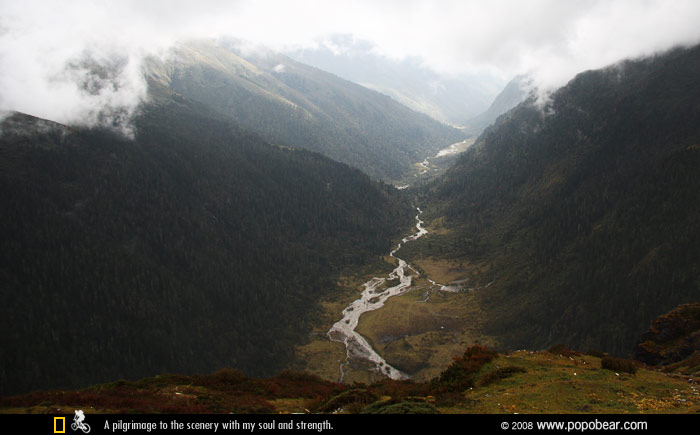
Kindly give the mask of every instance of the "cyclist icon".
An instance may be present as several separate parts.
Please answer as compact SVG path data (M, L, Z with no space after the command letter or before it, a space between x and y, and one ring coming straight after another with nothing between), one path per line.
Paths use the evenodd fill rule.
M80 410L75 410L74 420L71 425L71 429L76 432L78 429L82 430L85 434L89 433L91 429L89 424L83 422L85 419L84 411Z

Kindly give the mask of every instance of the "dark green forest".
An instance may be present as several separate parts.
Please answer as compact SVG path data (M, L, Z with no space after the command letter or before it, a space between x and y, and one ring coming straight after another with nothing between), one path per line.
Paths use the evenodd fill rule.
M631 353L638 338L652 319L681 303L700 300L700 75L700 47L674 50L651 58L636 60L581 74L551 96L544 106L531 99L497 120L443 177L422 192L431 206L425 218L445 216L447 225L457 231L449 236L434 236L419 243L431 243L433 255L461 259L482 265L481 285L494 282L481 296L487 312L485 332L499 337L504 348L544 348L560 342L579 349L596 349L620 355Z
M271 375L292 357L293 345L304 339L309 318L320 298L332 293L338 274L355 266L371 262L389 250L393 239L411 225L412 209L395 188L373 181L358 170L313 153L270 145L196 102L162 92L135 121L137 135L133 141L106 129L69 128L17 113L4 121L0 138L0 238L0 280L2 288L0 391L3 395L35 389L78 387L120 378L133 379L165 372L203 373L229 365L252 376Z

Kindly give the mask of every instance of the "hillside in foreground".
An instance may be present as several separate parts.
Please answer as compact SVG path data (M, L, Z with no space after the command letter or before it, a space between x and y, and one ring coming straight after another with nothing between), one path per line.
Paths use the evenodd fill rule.
M64 413L78 408L97 413L429 413L576 413L605 414L628 413L700 413L700 368L697 343L689 345L700 332L700 303L678 307L654 320L639 342L648 348L654 343L665 342L664 353L669 356L656 367L634 360L614 358L598 352L580 353L560 344L543 351L520 350L500 354L479 343L468 347L436 376L425 382L385 380L363 383L341 383L324 380L314 374L286 371L265 379L247 377L240 371L228 368L211 374L190 376L167 374L135 381L122 380L71 391L39 391L0 399L0 413Z
M471 355L458 359L435 380L425 383L388 380L371 384L342 384L325 381L310 374L287 372L265 379L246 378L240 371L228 369L201 376L163 375L138 381L118 381L73 391L41 391L0 399L0 413L66 413L78 408L95 413L417 413L579 413L602 414L631 413L700 413L700 387L698 378L665 373L630 362L633 373L602 367L606 357L578 353L560 347L544 351L519 351L503 354L490 353L487 349L476 346L468 349Z

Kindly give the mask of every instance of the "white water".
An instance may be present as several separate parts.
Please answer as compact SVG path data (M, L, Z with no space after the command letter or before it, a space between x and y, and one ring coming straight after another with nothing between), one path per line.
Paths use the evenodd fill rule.
M451 145L441 150L434 156L430 157L426 157L423 161L419 163L420 169L421 167L419 174L413 174L415 176L421 175L427 173L431 169L429 160L446 156L459 153L460 152L460 147L464 146L468 139L463 141L451 144Z
M422 211L417 207L418 214L414 217L417 222L416 227L418 231L414 234L403 238L396 248L390 252L390 256L398 260L398 266L386 277L375 277L363 284L364 288L360 298L351 303L343 312L343 318L334 324L327 334L332 341L344 343L346 347L346 360L340 366L340 379L342 383L344 376L344 367L349 364L351 359L361 359L374 365L374 370L394 379L400 380L410 378L406 374L388 364L355 329L358 324L360 316L365 313L382 307L388 298L404 293L409 289L412 283L412 275L406 273L409 268L417 276L418 272L403 260L394 255L403 244L418 239L429 232L421 226L424 222L419 218ZM387 279L391 280L399 278L399 283L391 288L379 289Z
M457 143L453 144L448 147L441 150L437 153L435 157L440 157L448 155L455 154L459 152L457 145L459 145L465 142L466 141L464 141Z

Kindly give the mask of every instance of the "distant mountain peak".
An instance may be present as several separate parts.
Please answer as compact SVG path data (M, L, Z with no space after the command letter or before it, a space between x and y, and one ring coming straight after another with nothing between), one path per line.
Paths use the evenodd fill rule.
M467 119L479 114L485 110L503 84L502 80L487 73L472 73L444 74L430 68L419 58L411 57L403 59L395 59L382 55L379 49L370 42L355 38L351 35L335 35L330 38L319 42L316 47L291 50L286 53L295 60L314 66L387 95L406 106L447 124L460 125Z

